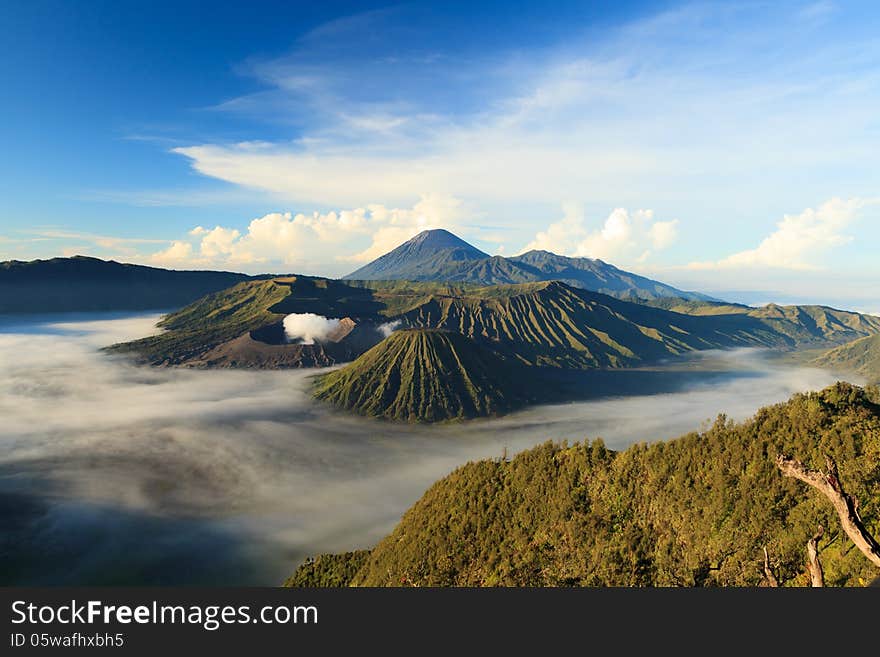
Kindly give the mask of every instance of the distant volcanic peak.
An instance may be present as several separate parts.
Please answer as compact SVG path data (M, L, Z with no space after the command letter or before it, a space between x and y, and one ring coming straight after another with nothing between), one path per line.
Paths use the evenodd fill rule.
M514 284L550 280L562 280L575 287L623 298L655 299L661 297L682 298L692 300L712 300L704 295L680 290L665 284L622 270L599 259L563 256L544 250L533 250L514 257L490 256L446 230L439 229L425 231L343 278L359 280L406 280L420 282L470 283L480 285Z
M488 255L452 233L444 229L433 229L422 231L402 245L418 246L422 248L439 249L461 248L475 252L480 257L488 257Z
M437 229L423 231L411 239L345 277L349 279L382 280L424 280L426 275L430 278L447 267L461 262L485 260L489 258L487 254L446 230Z

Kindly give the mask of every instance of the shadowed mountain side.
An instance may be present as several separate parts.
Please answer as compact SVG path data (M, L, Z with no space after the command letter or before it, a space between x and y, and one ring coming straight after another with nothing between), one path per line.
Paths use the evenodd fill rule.
M863 377L871 383L880 383L880 336L877 335L863 338L830 350L813 361L814 365L841 372L851 372Z
M860 503L860 513L876 535L880 520L880 408L877 390L839 384L818 393L798 394L786 403L761 409L752 419L737 425L721 415L712 427L671 441L635 445L621 452L610 451L599 441L571 446L550 443L521 453L512 460L497 459L468 463L435 484L406 512L397 527L366 556L361 552L311 560L287 582L291 585L323 584L384 586L765 586L762 549L766 546L777 578L786 586L809 586L803 548L819 527L839 528L836 513L824 498L802 484L782 476L773 460L777 454L793 454L811 464L823 463L824 454L834 455L847 489ZM821 544L826 586L860 586L876 577L876 568L846 539L832 536Z
M213 271L178 271L102 260L84 256L45 260L0 262L0 313L55 313L59 312L166 309L183 306L205 295L253 278L245 274Z
M529 386L529 372L523 367L504 360L491 350L483 348L459 333L429 329L398 331L342 369L320 376L313 393L318 398L363 415L414 422L432 422L501 414L539 398Z

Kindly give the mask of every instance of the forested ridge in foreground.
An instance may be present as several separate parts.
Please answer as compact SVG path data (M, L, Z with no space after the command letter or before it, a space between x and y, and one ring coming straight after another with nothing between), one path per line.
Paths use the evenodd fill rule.
M737 424L721 415L711 427L668 442L640 443L618 453L607 449L600 440L571 445L547 443L512 458L469 463L433 485L403 517L399 525L368 554L362 551L307 561L286 583L291 586L494 586L765 586L762 549L767 548L771 567L782 586L808 585L805 546L821 524L826 531L818 546L827 586L860 586L877 577L877 570L849 541L827 499L804 484L781 475L774 458L783 453L820 468L826 454L835 458L846 490L859 501L859 514L875 537L880 529L880 391L839 383L818 393L798 394L785 403L763 408L750 420Z

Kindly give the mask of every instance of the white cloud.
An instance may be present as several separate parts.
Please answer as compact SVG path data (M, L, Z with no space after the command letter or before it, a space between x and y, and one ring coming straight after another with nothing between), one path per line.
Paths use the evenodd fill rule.
M336 318L329 318L312 313L294 313L286 315L283 321L284 332L288 342L295 342L306 345L314 344L315 340L325 340L340 327L340 320Z
M549 251L560 254L568 254L576 242L584 238L587 233L584 223L583 207L578 204L574 203L564 203L563 208L563 217L560 221L552 223L543 231L538 232L533 240L525 246L524 251L535 250Z
M211 258L232 253L234 244L241 234L237 229L229 229L218 226L210 230L198 226L190 232L190 235L200 238L200 254L206 258Z
M425 195L411 208L388 208L380 204L372 204L364 208L308 214L285 212L274 212L252 220L243 233L237 229L219 226L209 229L199 226L188 232L189 240L175 241L167 248L151 256L150 260L155 264L204 266L304 266L321 260L358 263L368 261L385 253L423 230L442 227L455 231L469 215L460 200L436 195Z
M654 248L660 250L664 249L672 245L678 239L678 232L679 220L671 220L673 221L656 222L652 225L649 232Z
M153 254L149 257L150 263L159 265L171 267L184 264L190 264L193 248L190 243L182 241L173 241L168 248Z
M801 270L817 268L816 257L832 249L850 243L853 238L845 232L867 202L861 199L842 200L835 197L815 209L808 208L798 215L785 215L777 225L776 230L767 237L755 248L736 253L714 262L696 262L689 264L690 269L764 268Z
M550 224L546 230L539 232L524 250L539 249L565 255L595 258L619 262L645 262L654 251L666 249L677 240L678 220L655 221L653 210L638 210L631 212L623 208L617 208L610 213L600 228L591 230L587 225L582 208L570 203L563 206L563 217L560 221Z

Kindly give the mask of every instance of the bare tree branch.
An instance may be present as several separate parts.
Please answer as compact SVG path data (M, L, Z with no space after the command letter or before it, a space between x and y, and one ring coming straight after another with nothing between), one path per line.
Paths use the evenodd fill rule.
M839 478L837 464L830 456L826 456L827 473L809 469L802 463L788 456L778 455L775 461L784 476L795 478L817 489L829 499L838 515L843 529L853 542L874 565L880 568L880 545L866 529L858 513L858 504L844 490Z
M768 583L769 587L775 588L779 588L779 582L777 578L770 567L768 551L765 545L763 549L764 559L764 573Z
M823 534L823 528L820 524L817 533L807 542L808 566L812 587L824 587L824 573L818 555L818 543Z

